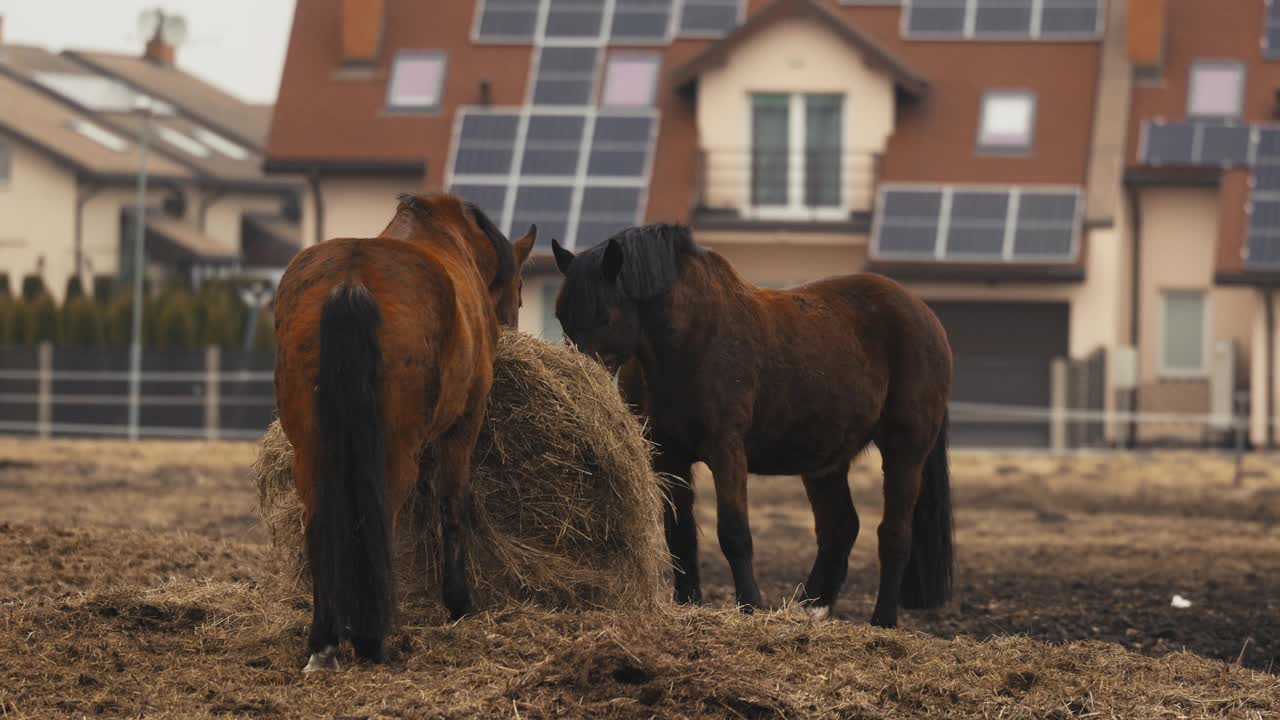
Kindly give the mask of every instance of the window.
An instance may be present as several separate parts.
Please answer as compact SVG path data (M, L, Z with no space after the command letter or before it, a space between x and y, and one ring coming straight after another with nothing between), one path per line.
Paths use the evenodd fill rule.
M12 146L3 140L0 140L0 188L6 187L10 184L12 169Z
M1197 376L1207 373L1207 319L1205 294L1201 291L1164 291L1163 298L1163 314L1160 365L1161 374L1168 376Z
M601 105L608 107L648 107L653 104L660 57L655 54L614 54L609 57L605 73Z
M221 154L229 158L242 161L249 159L250 153L246 148L220 135L202 127L196 127L193 134L197 140L207 146L212 148Z
M211 154L209 148L183 133L171 127L161 125L155 128L158 136L168 144L190 155L200 158L208 158Z
M1189 117L1234 118L1240 116L1244 90L1244 64L1234 61L1196 61L1191 65L1188 89L1188 106L1187 113Z
M1033 38L1063 40L1096 38L1100 33L1101 14L1100 0L907 0L902 22L903 35L908 37L970 39L974 38L1017 39Z
M424 51L402 50L397 53L393 64L386 102L387 109L391 111L430 111L439 109L447 56L442 51Z
M796 211L820 208L839 210L843 197L842 187L843 95L815 94L810 95L756 94L752 96L751 125L751 173L750 202L753 208Z
M1033 142L1036 99L1035 93L1024 91L991 91L983 95L978 142L978 150L988 152L1025 152L1030 150Z
M740 0L684 0L679 22L679 31L680 35L704 37L725 35L738 25L740 10Z
M79 118L73 118L70 123L71 128L80 135L96 143L116 152L124 152L129 149L129 142L93 123Z

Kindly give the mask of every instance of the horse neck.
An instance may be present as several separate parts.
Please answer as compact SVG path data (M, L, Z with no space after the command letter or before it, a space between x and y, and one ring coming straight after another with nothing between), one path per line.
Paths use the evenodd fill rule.
M658 297L640 304L641 346L640 357L648 378L667 376L660 368L685 366L696 362L708 344L712 342L718 326L740 322L733 299L736 294L750 290L723 259L710 251L686 257L671 290Z

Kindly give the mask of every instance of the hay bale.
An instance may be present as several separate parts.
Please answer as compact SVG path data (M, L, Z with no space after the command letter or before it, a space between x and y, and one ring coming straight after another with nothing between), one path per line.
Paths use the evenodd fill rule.
M653 606L669 568L661 526L661 492L640 423L622 402L609 374L574 350L509 329L500 338L487 417L473 457L473 520L468 543L469 571L478 606L527 602L554 608L642 609ZM302 510L293 488L291 447L277 420L266 432L255 467L261 512L276 547L287 554L294 579L306 582L302 537ZM422 457L425 478L399 518L396 536L396 569L402 603L430 588L429 599L437 605L439 526L432 490L430 447Z

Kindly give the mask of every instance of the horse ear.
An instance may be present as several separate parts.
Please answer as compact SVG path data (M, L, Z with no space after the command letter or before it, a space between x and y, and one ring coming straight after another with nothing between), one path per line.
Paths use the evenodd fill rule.
M513 244L514 257L517 268L522 267L530 255L536 242L537 232L537 228L536 224L532 224L525 234Z
M606 281L611 283L616 281L621 271L623 263L623 252L621 247L617 240L611 238L605 248L602 265L603 275Z
M558 268L562 274L567 275L570 267L574 259L574 254L561 246L556 239L552 238L552 245L553 253Z

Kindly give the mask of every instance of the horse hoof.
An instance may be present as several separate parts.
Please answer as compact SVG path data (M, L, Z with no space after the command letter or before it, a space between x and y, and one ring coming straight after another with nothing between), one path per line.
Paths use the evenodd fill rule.
M830 615L830 606L809 605L804 608L806 612L812 620L819 621L827 619Z
M320 671L335 671L339 668L336 658L336 647L330 646L320 652L311 654L308 664L303 669L304 674Z

